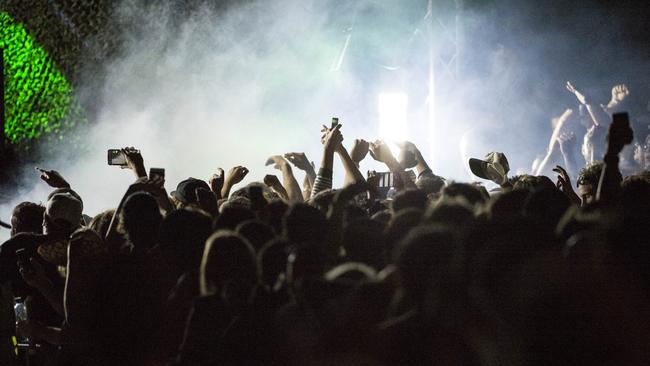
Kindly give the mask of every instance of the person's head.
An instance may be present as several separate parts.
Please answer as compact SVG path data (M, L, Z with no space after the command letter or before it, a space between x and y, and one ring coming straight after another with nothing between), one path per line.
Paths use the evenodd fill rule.
M425 222L430 223L447 224L456 227L463 227L471 224L474 220L474 214L473 207L468 204L464 199L443 198L434 205L429 207L425 213L424 218Z
M417 209L409 208L401 211L391 218L384 231L385 245L385 252L390 264L394 258L394 250L397 245L408 233L412 229L420 224L422 220L423 212Z
M280 200L273 200L268 203L265 211L266 213L266 217L265 219L270 226L274 229L276 235L281 235L283 230L282 222L285 214L289 207L284 201Z
M466 201L472 205L482 204L486 202L489 197L488 196L484 189L482 190L475 185L466 183L460 183L454 182L443 188L442 192L442 196L451 198L460 197L464 198Z
M180 209L172 212L163 219L160 226L159 237L160 247L164 257L169 262L182 272L198 270L201 257L206 240L212 232L212 221L210 217L200 210L188 209Z
M603 166L603 162L595 162L581 169L577 180L578 196L581 198L583 205L592 202L596 197L596 193L598 186Z
M23 202L14 207L12 212L11 223L12 228L11 229L10 235L13 236L19 233L42 233L43 229L43 216L46 208L33 202Z
M418 179L416 183L417 187L427 195L436 195L440 193L445 184L445 180L439 176L429 176L427 177L423 177Z
M404 209L411 208L422 210L426 207L427 201L427 197L426 193L418 189L409 189L397 193L394 198L392 202L391 208L394 213L397 213Z
M460 274L460 270L454 268L455 260L459 253L455 236L452 230L444 226L434 225L426 227L420 227L412 231L400 243L397 249L397 268L400 275L401 285L405 292L414 302L418 309L424 310L426 302L433 298L439 298L439 290L446 285L450 286L456 282L453 277ZM431 291L436 292L429 297ZM430 312L436 309L429 309Z
M355 220L350 223L343 229L342 244L350 261L364 263L371 266L377 270L381 270L386 264L384 249L383 231L385 224L365 218Z
M228 229L229 230L235 230L239 224L249 220L254 220L256 217L254 212L250 208L230 206L232 207L224 207L220 214L215 221L214 226L214 230Z
M177 186L176 190L171 192L170 194L180 208L197 203L196 189L202 188L210 190L209 186L205 181L190 177L180 182Z
M200 288L202 296L218 294L230 301L233 296L241 300L245 300L256 282L257 271L254 251L250 244L241 236L232 231L222 230L214 233L207 240L203 254L200 270Z
M283 239L277 238L264 245L257 255L257 262L259 277L259 282L266 288L272 291L279 291L283 285L286 278L285 272L287 268L287 243Z
M81 226L82 218L82 202L69 192L67 193L58 193L51 196L48 200L45 208L45 212L43 218L43 231L45 234L58 232L63 233L71 233Z
M115 212L115 209L109 209L100 213L93 217L88 226L92 229L96 231L101 237L106 237L112 218Z
M151 194L144 192L136 192L127 197L120 215L120 229L134 246L142 250L148 250L157 240L158 231L162 217L157 201Z
M524 213L529 217L534 219L539 223L548 225L553 230L571 204L567 196L555 187L551 188L546 187L537 190L528 196L523 208Z
M312 206L305 204L295 204L289 208L284 217L283 223L284 231L284 235L289 242L293 245L313 244L322 243L326 238L328 231L328 224L325 215L318 209Z
M275 238L275 234L273 228L267 224L259 220L250 220L240 223L236 228L236 232L246 238L256 251L258 251L268 242Z
M504 192L496 196L490 201L489 212L489 216L492 221L499 221L509 220L520 216L523 212L523 207L528 197L531 193L526 189L518 189Z

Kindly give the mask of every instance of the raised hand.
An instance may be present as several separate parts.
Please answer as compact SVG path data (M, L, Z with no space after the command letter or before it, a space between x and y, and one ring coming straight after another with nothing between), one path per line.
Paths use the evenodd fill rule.
M236 166L232 168L231 168L228 173L224 181L232 185L236 184L242 181L244 178L249 172L249 171L246 167L240 166Z
M633 139L633 131L630 126L629 119L627 113L618 113L614 115L612 124L610 126L608 136L608 154L614 154L618 155L622 150L625 145L632 143Z
M216 173L211 176L208 181L210 187L212 191L217 197L217 198L221 198L221 191L224 185L224 172L222 168L217 168L217 169Z
M361 161L365 158L369 151L369 143L362 139L355 139L354 144L350 152L350 156L353 162L358 165Z
M340 131L341 126L343 125L339 124L329 130L326 126L322 132L324 133L321 139L324 146L325 151L332 152L337 151L340 147L343 140L343 137Z
M229 170L225 178L223 186L221 190L221 198L228 198L231 188L236 184L242 181L249 171L246 167L240 166L235 166Z
M35 169L40 172L40 178L45 182L51 187L56 188L70 188L69 184L63 177L60 173L54 170L47 170L36 167Z
M277 176L269 174L264 177L263 182L270 188L275 192L284 200L289 200L289 198L288 194L286 190L279 180Z
M558 165L554 168L552 170L558 174L557 178L556 185L569 199L573 203L579 205L581 204L581 198L577 195L573 189L569 175L566 170L562 167Z
M284 158L285 158L290 162L297 168L304 171L313 171L313 168L309 160L306 156L304 152L292 152L284 154Z
M388 164L395 160L395 159L388 145L384 141L378 140L369 144L369 150L371 157L377 161L382 162Z
M616 85L612 88L611 95L611 100L609 104L611 105L613 104L617 104L621 102L629 95L629 91L628 87L624 84L618 84L620 85Z
M126 166L121 166L122 169L130 169L136 174L136 178L146 177L147 175L144 165L143 159L141 154L138 150L133 147L126 147L121 150L125 157L127 164Z
M290 168L288 161L283 158L283 157L279 155L275 155L268 158L265 164L267 166L273 165L274 168L280 170L285 169L288 167Z
M560 149L563 155L569 154L572 153L572 149L574 149L577 143L575 135L573 132L567 132L560 134L560 135L557 139Z
M570 81L567 81L566 85L566 89L570 92L574 94L579 102L579 103L584 104L582 105L588 104L585 95L577 89L575 87Z

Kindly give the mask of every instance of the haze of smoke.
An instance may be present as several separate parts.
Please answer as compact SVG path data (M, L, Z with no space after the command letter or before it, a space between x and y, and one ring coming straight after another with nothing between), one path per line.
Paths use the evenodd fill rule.
M343 66L338 72L330 69L338 55L346 36L331 26L337 15L334 1L281 0L270 2L251 2L217 14L206 8L195 12L185 19L176 19L177 14L167 7L142 7L135 1L125 1L115 14L124 31L125 47L121 57L107 61L108 74L104 85L84 85L85 88L101 88L103 97L98 118L86 133L91 151L66 162L53 157L42 163L42 167L59 170L85 199L85 213L92 215L115 205L132 179L132 174L106 165L106 149L133 145L142 151L147 167L161 167L166 169L168 191L172 191L179 181L190 176L206 179L218 167L247 166L251 172L246 181L260 180L274 169L263 166L267 156L302 150L318 165L320 160L319 128L333 116L341 117L347 147L356 138L375 139L376 124L364 113L373 108L360 94L366 92L360 85L362 76ZM575 41L568 35L558 33L532 34L509 34L494 23L494 15L484 8L465 12L464 19L470 31L483 34L479 39L466 38L466 74L449 87L451 95L440 109L442 157L429 157L438 161L439 174L452 179L469 180L460 146L463 136L467 137L467 155L481 156L490 151L505 151L514 170L528 168L535 155L543 151L549 133L548 121L574 100L563 92L563 86L548 84L545 54L550 44L565 42L567 51ZM0 217L7 219L14 205L22 200L43 201L49 191L30 167L24 167L23 183L17 191L16 200L0 207ZM414 129L408 137L426 149L426 139ZM361 169L382 169L379 165L365 160ZM341 167L336 165L337 183L341 183ZM589 85L598 85L602 80L591 80Z

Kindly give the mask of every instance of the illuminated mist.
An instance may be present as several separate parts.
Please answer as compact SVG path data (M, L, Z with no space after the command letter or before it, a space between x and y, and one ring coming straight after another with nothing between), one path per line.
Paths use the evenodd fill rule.
M244 183L260 180L274 169L264 166L267 156L302 150L318 165L321 157L320 127L334 116L340 118L347 148L355 138L376 139L385 130L388 138L404 136L417 144L443 177L466 181L472 178L467 174L462 148L468 156L481 156L490 151L504 151L513 171L530 169L532 160L544 151L550 132L550 119L562 113L566 106L575 107L575 100L563 88L562 80L571 79L606 96L607 86L615 77L593 77L598 72L577 76L574 71L587 68L578 55L550 54L549 46L564 42L566 54L580 41L567 34L552 30L517 33L509 31L501 20L522 15L508 6L466 8L461 17L468 34L464 40L463 71L455 82L438 85L437 146L431 148L427 126L427 41L424 23L427 1L360 1L278 0L245 2L218 13L207 8L199 9L182 19L171 7L139 6L139 1L127 1L117 8L115 20L124 31L125 45L120 57L106 62L107 75L99 86L92 74L81 78L81 89L100 89L99 112L85 135L91 151L63 161L53 156L38 165L61 172L84 199L85 213L91 216L107 208L115 207L133 177L131 173L106 164L106 149L133 145L142 151L146 166L166 168L166 190L173 191L179 181L190 176L207 179L217 167L247 166L251 172ZM30 167L25 167L16 199L0 207L0 216L7 221L11 208L21 200L43 201L50 190ZM380 114L379 99L396 100L396 106ZM368 157L362 164L361 171L383 168ZM390 120L408 120L406 128L386 127ZM336 162L335 186L342 184L342 166ZM556 71L559 56L566 58L567 70ZM585 24L601 13L595 11L579 20ZM642 58L628 57L627 62L637 68ZM601 43L593 45L594 53L604 51Z

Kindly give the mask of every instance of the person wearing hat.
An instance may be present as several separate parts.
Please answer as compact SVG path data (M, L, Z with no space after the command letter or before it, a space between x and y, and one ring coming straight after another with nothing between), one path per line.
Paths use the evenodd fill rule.
M171 197L177 202L180 207L183 207L188 205L197 203L197 195L196 190L201 188L210 191L210 187L205 181L190 177L179 183L176 189L170 193Z
M511 187L507 174L510 168L506 156L500 152L491 152L486 155L484 160L473 158L469 158L469 166L472 173L477 176L484 179L489 180L497 184L502 188L507 188Z

